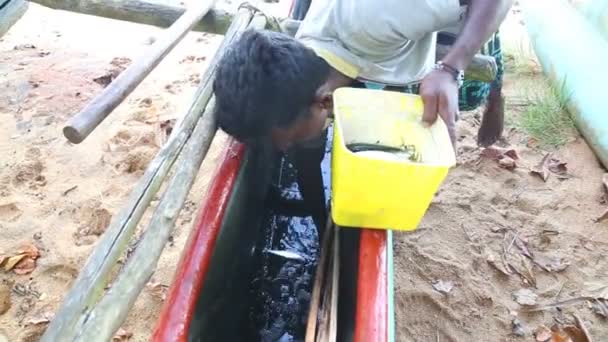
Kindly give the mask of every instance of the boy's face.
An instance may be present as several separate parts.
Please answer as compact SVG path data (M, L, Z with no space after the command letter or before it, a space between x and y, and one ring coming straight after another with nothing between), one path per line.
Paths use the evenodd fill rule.
M331 95L325 95L317 98L313 104L309 108L309 114L300 115L292 125L286 128L273 128L271 135L273 144L278 150L285 151L294 145L315 139L323 132L332 107Z

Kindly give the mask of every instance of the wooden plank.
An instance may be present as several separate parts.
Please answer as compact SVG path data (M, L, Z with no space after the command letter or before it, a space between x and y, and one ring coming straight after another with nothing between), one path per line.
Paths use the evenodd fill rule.
M42 338L42 342L49 342L70 340L74 333L74 328L80 317L88 311L97 301L101 297L110 278L110 273L115 266L118 259L126 249L136 227L150 203L158 191L170 168L193 131L200 116L207 104L212 94L212 86L213 78L217 64L226 48L247 28L253 16L253 12L248 9L242 9L235 19L216 55L207 68L195 95L193 103L187 113L180 119L166 144L161 149L148 166L144 174L135 187L130 196L128 201L118 214L114 216L109 226L90 256Z
M78 13L155 26L160 27L169 27L184 14L187 8L179 6L175 6L158 2L145 0L130 0L126 1L106 0L30 0L30 1L52 9L69 11ZM213 9L198 22L191 30L220 34L225 34L233 19L234 13L229 13L223 10L217 9Z
M315 342L317 327L319 307L321 303L321 292L323 285L329 250L328 252L332 238L333 223L331 220L331 215L328 215L328 220L322 241L319 260L317 265L317 269L315 273L315 279L309 307L309 312L305 337L305 342Z
M28 7L28 2L24 0L0 0L0 37L7 33L12 26L23 16L26 11Z
M63 129L64 136L72 143L80 143L121 103L183 38L190 30L211 8L217 0L201 0L188 10L169 28L161 34L158 38L143 54L136 62L132 64L114 80L98 95L85 106L81 111L71 118Z
M340 228L335 226L334 231L333 256L333 272L331 288L331 298L329 314L329 319L328 342L335 342L337 338L338 307L338 296L340 268Z

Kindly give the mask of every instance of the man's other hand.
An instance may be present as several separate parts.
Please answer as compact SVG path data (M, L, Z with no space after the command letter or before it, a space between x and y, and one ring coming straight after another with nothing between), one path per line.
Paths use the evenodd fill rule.
M440 70L433 70L423 78L420 88L420 92L424 105L423 121L429 124L433 124L439 115L444 121L447 126L449 135L455 149L456 138L455 127L456 117L458 110L458 83L450 73Z

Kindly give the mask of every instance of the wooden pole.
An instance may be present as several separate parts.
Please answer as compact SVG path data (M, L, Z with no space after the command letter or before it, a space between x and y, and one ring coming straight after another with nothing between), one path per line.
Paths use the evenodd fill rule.
M216 0L201 0L189 9L148 48L140 58L123 72L77 114L71 118L63 130L64 135L71 143L80 143L126 98L194 26L213 6Z
M179 6L175 6L154 1L144 0L130 0L126 1L108 0L28 0L51 9L61 10L125 21L161 27L169 27L184 14L187 8ZM220 9L214 8L207 13L191 30L224 35L233 19L234 13L229 13Z
M486 82L493 82L496 77L498 68L494 57L480 54L476 54L465 71L465 79ZM438 44L436 50L436 58L439 60L446 56L451 46L442 45Z
M0 0L0 38L23 16L27 9L29 4L26 0Z
M494 57L476 54L470 64L465 71L465 78L469 80L474 80L486 82L491 82L495 79L497 72L497 65ZM301 22L297 20L289 19L284 19L281 23L281 27L284 32L292 36L296 34ZM437 44L436 59L439 60L446 56L450 48L449 46Z
M212 99L196 127L177 163L176 170L151 219L150 223L130 258L123 268L110 289L100 301L82 320L77 329L78 333L76 340L81 341L110 341L125 319L139 294L154 273L159 258L173 230L176 221L198 172L201 164L210 146L217 129L214 113L214 100Z
M86 264L75 281L63 302L42 338L42 342L49 342L71 340L75 333L74 329L80 317L92 308L97 301L102 295L118 259L126 249L136 227L150 203L158 191L169 170L191 134L203 110L211 98L213 77L218 62L226 48L247 28L253 16L252 10L242 9L235 18L215 56L205 71L191 107L176 126L169 139L148 166L144 174L132 192L127 203L118 214L114 216L109 226L90 256Z

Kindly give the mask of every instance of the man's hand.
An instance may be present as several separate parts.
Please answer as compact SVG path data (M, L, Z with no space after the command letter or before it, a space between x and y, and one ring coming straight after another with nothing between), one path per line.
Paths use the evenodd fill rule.
M425 76L420 87L420 92L424 105L423 121L429 124L433 124L436 120L438 115L442 118L447 126L449 135L455 149L456 137L455 128L456 116L458 112L458 86L457 82L451 74L445 71L439 70L433 70Z

